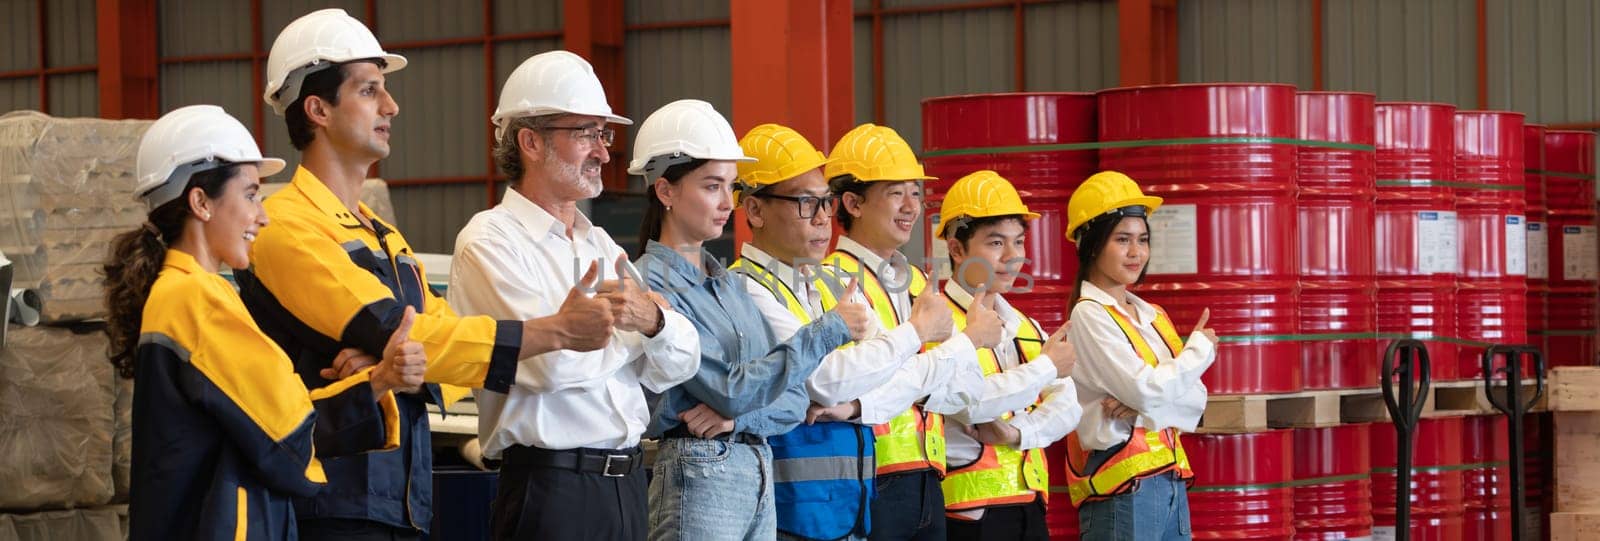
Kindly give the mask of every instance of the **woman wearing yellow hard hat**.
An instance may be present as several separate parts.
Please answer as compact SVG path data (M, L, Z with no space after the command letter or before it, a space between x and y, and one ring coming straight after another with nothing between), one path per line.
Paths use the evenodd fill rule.
M1074 375L1083 405L1112 398L1125 406L1115 409L1087 408L1077 430L1069 439L1067 482L1072 503L1077 506L1084 540L1136 538L1141 539L1190 539L1190 524L1185 482L1194 477L1178 435L1195 429L1207 402L1206 389L1199 379L1215 358L1216 334L1205 326L1208 312L1203 314L1185 343L1162 308L1141 299L1126 289L1142 280L1151 256L1148 216L1160 206L1163 199L1145 195L1130 177L1112 170L1091 175L1073 194L1068 205L1068 236L1077 246L1079 269L1069 338L1081 358Z
M949 540L1048 539L1044 506L1049 484L1043 449L1073 431L1082 413L1071 376L1076 357L1066 338L1065 326L1048 335L1039 323L1012 306L1003 296L1012 291L1026 257L1025 248L1029 222L1040 216L1027 208L1009 181L987 169L967 175L953 184L943 202L936 235L947 243L954 275L943 285L957 328L964 331L975 318L999 316L1003 326L995 346L979 348L976 358L984 378L983 392L977 403L959 413L947 416L948 475L942 482Z

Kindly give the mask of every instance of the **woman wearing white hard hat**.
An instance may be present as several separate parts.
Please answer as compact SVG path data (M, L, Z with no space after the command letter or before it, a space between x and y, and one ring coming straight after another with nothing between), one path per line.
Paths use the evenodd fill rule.
M1078 263L1077 287L1068 337L1080 358L1073 375L1085 414L1068 441L1067 487L1072 504L1078 507L1081 529L1085 540L1140 539L1190 539L1191 533L1186 484L1194 476L1178 434L1195 429L1207 402L1207 391L1200 378L1215 359L1216 334L1206 326L1207 313L1203 313L1185 342L1163 309L1134 295L1128 288L1142 281L1151 259L1149 217L1162 203L1162 198L1145 195L1132 178L1111 170L1090 176L1072 195L1068 205L1068 238L1077 245ZM1087 407L1100 402L1107 407Z
M395 340L377 365L310 394L287 356L257 326L231 285L217 272L221 266L247 267L250 242L267 222L259 197L259 178L282 170L283 160L262 157L251 135L238 121L216 106L200 105L176 109L155 122L141 140L137 158L138 194L150 210L145 224L116 238L110 263L105 265L111 358L123 376L138 380L133 405L130 538L134 540L201 539L279 540L296 538L293 497L314 495L327 482L317 456L336 456L399 446L393 391L420 386L425 365L420 344Z
M645 119L638 132L628 173L643 176L648 183L648 204L641 239L647 243L638 262L648 284L694 324L701 342L701 362L696 376L663 394L656 406L648 433L663 437L650 488L650 539L774 539L777 535L770 448L765 438L787 432L804 420L810 402L804 383L825 355L849 341L864 339L873 320L864 304L845 303L800 329L788 340L779 344L745 287L742 276L729 272L702 245L720 236L732 212L732 186L737 176L736 162L748 161L726 120L705 101L680 100L662 107Z

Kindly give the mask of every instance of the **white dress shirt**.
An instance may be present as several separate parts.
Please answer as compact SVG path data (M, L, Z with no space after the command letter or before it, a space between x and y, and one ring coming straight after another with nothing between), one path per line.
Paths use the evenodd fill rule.
M854 346L835 350L827 355L807 380L807 389L812 402L828 407L858 399L865 393L886 383L921 347L920 337L912 325L903 324L886 333L874 318L874 330L868 335L872 338L857 342ZM824 313L813 276L809 270L798 271L750 243L741 245L741 257L764 268L793 293L812 321ZM746 289L772 329L777 343L789 340L803 324L773 293L750 276L746 276ZM866 299L858 293L855 300L865 305Z
M1148 430L1177 428L1183 431L1194 431L1207 404L1207 390L1200 378L1215 359L1215 344L1198 331L1193 333L1175 358L1153 325L1156 312L1152 306L1130 292L1125 295L1130 304L1123 304L1086 280L1082 285L1082 295L1097 302L1080 302L1073 307L1068 337L1078 356L1073 375L1084 414L1077 431L1080 442L1089 450L1104 450L1129 439L1134 421ZM1137 354L1124 332L1100 303L1112 305L1136 327L1157 358L1158 365L1152 368ZM1140 413L1135 420L1112 420L1098 403L1109 396Z
M1002 340L993 351L1001 371L986 377L982 402L962 413L947 417L947 461L951 469L977 460L982 450L981 444L966 434L959 426L994 421L1009 411L1014 416L1007 422L1019 431L1019 450L1041 449L1063 438L1077 427L1083 413L1071 375L1060 377L1050 357L1042 353L1031 361L1022 362L1015 340L1020 326L1026 324L1038 326L1037 321L1023 321L1023 316L1001 296L995 296L995 310L1003 322ZM946 295L959 306L970 307L973 296L952 279L945 284ZM983 516L982 508L959 512L962 516L975 520ZM1041 329L1041 339L1048 339L1049 329ZM1036 402L1038 406L1031 411L1025 409Z
M663 328L651 339L638 332L616 331L605 348L593 352L558 351L522 358L509 394L474 390L479 410L479 433L485 457L498 458L506 447L521 445L557 450L578 448L621 449L637 445L650 417L644 389L659 393L693 376L700 366L699 338L692 324L679 313L664 310ZM489 315L498 319L531 319L555 314L582 273L597 260L604 279L617 279L615 261L625 253L606 233L577 211L570 238L565 224L514 190L508 190L501 204L475 215L457 236L447 296L450 303L462 315ZM640 287L630 279L625 287Z
M888 422L920 401L927 412L949 415L966 410L981 398L984 380L976 359L976 351L969 339L961 333L954 333L951 338L903 363L889 382L870 391L860 397L861 408L860 421L864 424L880 424ZM910 271L903 255L896 252L889 263L849 237L840 237L836 247L857 256L865 272L876 272L887 291L899 323L909 322L911 296L903 285Z

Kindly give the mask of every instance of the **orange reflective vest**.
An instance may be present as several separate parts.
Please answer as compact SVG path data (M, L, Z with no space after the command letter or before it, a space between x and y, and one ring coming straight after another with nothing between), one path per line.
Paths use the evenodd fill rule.
M919 405L914 405L886 423L874 426L877 475L932 469L943 475L946 468L944 421L942 415L927 412ZM853 276L858 280L859 287L878 316L884 329L893 329L903 322L896 312L888 291L873 269L864 268L858 257L840 249L829 256L824 263L835 268L840 279L846 281ZM909 293L914 296L920 295L927 287L927 278L920 268L910 266ZM924 351L931 346L925 344Z
M1068 436L1068 459L1066 471L1069 495L1075 507L1085 502L1104 499L1136 490L1139 480L1172 471L1177 471L1181 479L1190 480L1194 477L1187 456L1182 446L1179 431L1173 427L1153 432L1137 426L1131 432L1130 437L1120 450L1093 471L1088 471L1087 464L1090 451L1083 448L1074 432ZM1113 305L1102 305L1110 316L1123 331L1133 348L1149 367L1157 366L1158 360L1152 349L1139 332ZM1159 306L1155 306L1156 314L1153 324L1174 357L1182 350L1183 344L1168 316ZM1090 299L1080 299L1079 302L1097 302Z
M969 464L952 467L942 483L946 510L959 511L992 506L1026 503L1038 498L1042 501L1048 497L1048 474L1042 449L1019 450L1010 446L997 446L982 444L978 460ZM1030 317L1022 316L1024 324L1020 326L1014 343L1023 363L1036 358L1041 352L1045 334ZM988 348L980 348L976 352L984 377L1003 371L993 350ZM966 325L965 309L950 301L956 328L961 331ZM1007 412L1001 419L1010 419L1013 415Z

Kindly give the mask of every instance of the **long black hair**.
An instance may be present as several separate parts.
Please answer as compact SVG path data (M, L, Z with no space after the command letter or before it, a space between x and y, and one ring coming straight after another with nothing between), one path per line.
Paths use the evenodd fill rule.
M1117 226L1126 218L1136 218L1144 222L1148 232L1148 221L1141 206L1138 213L1110 213L1099 216L1080 226L1080 236L1077 241L1077 255L1078 267L1072 300L1075 304L1082 296L1082 282L1089 280L1090 272L1100 254L1104 250ZM1142 283L1149 268L1148 260L1134 284Z

